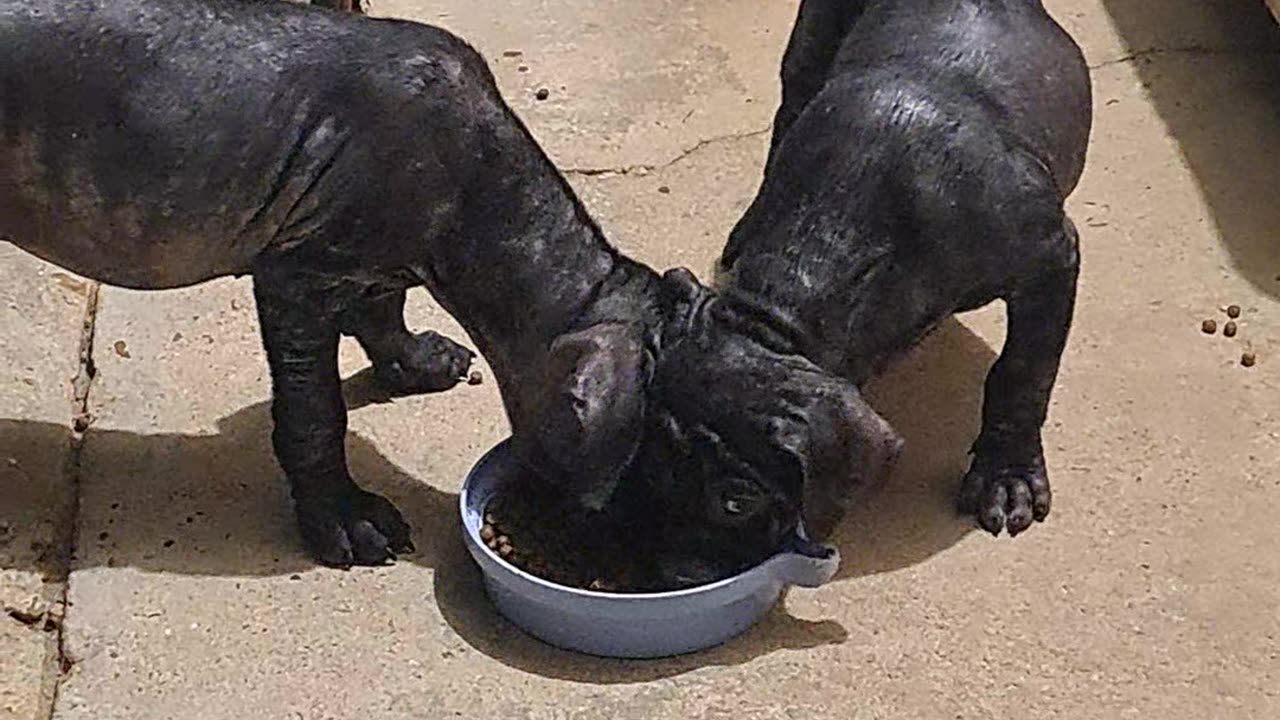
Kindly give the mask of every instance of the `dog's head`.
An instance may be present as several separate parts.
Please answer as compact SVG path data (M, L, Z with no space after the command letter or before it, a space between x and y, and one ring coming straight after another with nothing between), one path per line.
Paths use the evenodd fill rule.
M777 551L802 522L809 539L825 540L855 498L882 482L901 448L902 439L863 399L855 386L797 355L778 352L717 319L716 298L686 271L676 269L662 278L662 337L656 357L638 324L601 323L562 336L552 343L541 386L528 415L538 423L523 446L526 462L535 468L554 468L559 477L548 478L594 508L602 508L622 485L628 489L617 500L642 506L625 510L630 516L661 513L664 527L678 529L667 541L680 547L683 565L663 569L671 583L699 584L728 570L758 562Z
M704 546L721 559L741 563L758 562L774 552L801 524L810 540L826 540L853 501L885 479L902 446L902 438L867 404L854 384L825 371L799 355L780 352L736 329L734 324L721 321L716 298L686 271L676 270L664 277L672 322L654 366L647 396L648 431L631 470L653 490L665 512L685 513L693 546ZM698 566L685 571L697 575Z

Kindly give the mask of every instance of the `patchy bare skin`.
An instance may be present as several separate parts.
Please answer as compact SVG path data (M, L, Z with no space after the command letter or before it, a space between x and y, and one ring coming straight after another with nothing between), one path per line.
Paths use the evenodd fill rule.
M1041 430L1071 321L1078 265L1077 235L1062 206L1082 174L1091 121L1090 83L1080 50L1035 0L804 0L783 64L783 96L762 188L733 231L721 259L719 293L712 293L685 276L680 324L669 324L651 393L667 412L646 448L653 454L640 474L669 498L672 511L703 513L706 543L765 548L803 520L812 537L829 534L851 499L883 478L902 441L861 398L857 389L950 315L1004 299L1010 323L1005 347L987 379L982 428L960 494L960 507L990 532L1017 534L1048 515L1051 498L1041 444Z
M466 376L473 353L436 333L412 336L403 325L404 290L423 284L464 326L493 366L521 453L539 474L583 493L608 485L633 454L640 430L631 419L641 399L656 321L656 274L613 250L531 136L503 101L481 56L444 30L408 22L376 20L281 2L246 3L233 0L0 0L0 237L46 260L102 282L138 289L175 288L227 275L251 274L273 383L274 448L289 481L304 541L316 558L331 565L376 564L412 548L408 526L389 501L361 489L350 477L344 451L346 413L339 387L337 350L340 333L354 335L368 352L378 377L395 392L446 390Z

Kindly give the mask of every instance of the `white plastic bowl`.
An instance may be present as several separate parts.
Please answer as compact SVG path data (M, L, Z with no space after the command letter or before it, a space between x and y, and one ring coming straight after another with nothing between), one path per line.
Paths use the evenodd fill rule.
M777 601L786 586L818 587L830 580L839 568L839 552L827 547L824 558L783 551L750 570L712 584L671 592L636 594L616 594L566 587L538 578L504 561L479 538L485 509L496 492L521 469L507 439L493 448L472 469L461 490L460 505L465 541L470 552L482 571L488 596L501 614L530 634L557 647L598 656L622 658L659 658L697 651L724 643L754 625Z

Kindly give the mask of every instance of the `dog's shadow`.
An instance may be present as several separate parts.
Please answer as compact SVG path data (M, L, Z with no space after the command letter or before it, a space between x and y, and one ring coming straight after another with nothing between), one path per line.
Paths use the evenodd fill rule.
M969 450L980 428L983 384L996 353L979 337L954 318L946 322L885 375L876 379L867 390L868 399L907 441L899 463L885 489L851 511L838 530L835 541L843 556L838 578L857 577L895 570L919 563L954 544L976 527L972 519L959 516L955 508L955 495L969 461Z
M264 401L220 420L216 435L144 434L90 428L80 458L82 476L93 480L82 484L75 568L130 567L155 572L201 575L271 576L298 573L315 567L299 545L286 490L270 448L270 410ZM956 542L971 526L955 516L950 500L976 427L982 379L993 355L987 345L958 322L950 321L871 391L873 401L907 438L908 445L894 483L850 518L838 540L845 557L840 577L846 579L916 564ZM812 622L794 618L781 606L744 636L709 652L658 662L607 661L560 652L521 634L502 620L485 600L478 572L469 558L458 533L457 495L438 490L402 471L356 432L348 438L348 464L364 485L391 498L414 527L417 552L401 560L433 568L436 600L446 621L474 648L504 663L538 674L596 683L633 682L674 675L705 666L739 664L780 649L799 649L845 641L846 630L834 621ZM12 470L31 460L64 457L68 446L68 429L53 423L0 419L0 455ZM343 388L352 408L380 400L367 370L348 380ZM25 482L22 472L0 472L0 496L20 499L31 495L2 485ZM14 517L36 517L43 508L18 508Z

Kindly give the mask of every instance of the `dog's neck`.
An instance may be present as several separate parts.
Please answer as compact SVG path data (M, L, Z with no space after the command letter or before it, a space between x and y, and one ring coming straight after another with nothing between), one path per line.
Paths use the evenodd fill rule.
M504 148L470 178L461 230L431 247L428 258L416 271L426 282L434 297L461 323L493 369L509 412L518 412L522 396L539 377L551 343L560 335L600 322L636 324L644 331L656 321L656 272L623 255L606 240L567 182L528 136L509 138Z
M886 255L870 252L863 257L841 259L839 263L805 263L788 254L760 254L738 255L731 267L718 269L717 290L729 312L724 313L732 330L777 353L800 355L826 370L862 386L902 353L907 344L905 327L877 302L886 283L892 283L895 273Z

